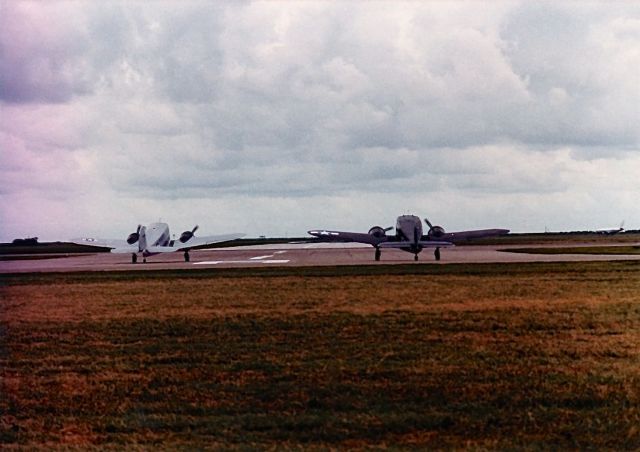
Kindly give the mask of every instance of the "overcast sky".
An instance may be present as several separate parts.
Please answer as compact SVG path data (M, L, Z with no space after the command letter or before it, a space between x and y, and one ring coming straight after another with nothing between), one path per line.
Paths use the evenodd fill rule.
M631 2L259 2L28 2L0 0L0 242L30 235L53 241L83 235L122 238L140 223L167 220L174 234L199 223L201 235L238 231L256 235L300 236L313 227L363 231L374 225L391 226L398 214L415 213L451 230L502 226L517 231L578 230L617 225L624 219L626 228L640 228L640 2Z

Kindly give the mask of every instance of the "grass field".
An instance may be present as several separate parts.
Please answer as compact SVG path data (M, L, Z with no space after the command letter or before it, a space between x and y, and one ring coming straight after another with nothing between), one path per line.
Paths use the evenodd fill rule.
M394 266L253 270L151 271L132 274L116 273L1 275L0 334L0 445L31 448L70 447L255 448L356 448L369 447L626 449L640 449L640 266L636 261L507 265Z

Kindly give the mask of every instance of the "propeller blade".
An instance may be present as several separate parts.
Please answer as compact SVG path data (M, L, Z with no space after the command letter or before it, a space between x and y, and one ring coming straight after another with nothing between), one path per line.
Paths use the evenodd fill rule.
M138 224L136 232L138 235L140 232L140 230L142 226L141 224Z
M192 234L196 232L196 231L199 227L199 225L194 225L196 226L192 229L191 233L192 231Z
M425 223L429 226L430 229L434 227L433 226L428 219L428 218L425 217L424 219Z
M385 233L386 232L389 231L393 229L393 226L389 226L391 227L384 228Z

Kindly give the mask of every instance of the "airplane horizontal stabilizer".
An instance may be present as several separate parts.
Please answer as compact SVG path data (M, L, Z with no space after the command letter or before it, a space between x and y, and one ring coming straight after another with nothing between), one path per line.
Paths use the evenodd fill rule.
M380 248L410 248L416 244L414 242L406 241L395 241L391 242L384 242L379 245ZM418 245L424 248L431 247L451 247L455 246L453 243L441 241L419 241Z
M135 246L130 246L126 247L114 248L110 250L111 253L120 254L127 254L134 253L138 252L138 248Z
M176 247L166 246L148 246L145 250L145 252L150 253L163 253L174 252L178 250Z
M92 238L86 237L88 238L74 238L68 240L71 243L82 245L105 248L125 248L129 246L126 240L110 239L106 239Z

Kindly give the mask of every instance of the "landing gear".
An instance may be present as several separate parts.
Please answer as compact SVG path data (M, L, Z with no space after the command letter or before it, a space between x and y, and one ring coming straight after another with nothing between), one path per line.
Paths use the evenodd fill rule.
M441 256L440 253L440 248L438 247L437 246L434 252L435 259L436 261L440 261Z
M185 251L184 254L184 258L185 262L189 262L190 260L190 256L188 251Z
M418 261L418 255L416 252L414 255L414 261Z
M375 261L380 261L381 255L381 250L378 248L376 248L375 255Z
M146 263L146 258L143 257L143 263Z
M132 264L136 264L137 262L137 255L136 253L132 253L131 262Z

